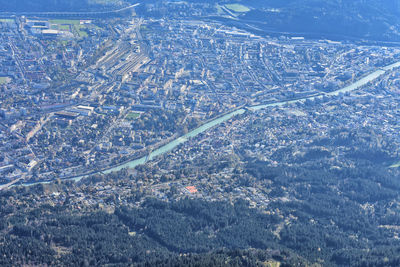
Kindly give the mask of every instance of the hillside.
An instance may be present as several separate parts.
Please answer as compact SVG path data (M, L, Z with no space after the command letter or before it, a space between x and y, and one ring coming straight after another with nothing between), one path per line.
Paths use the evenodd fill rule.
M97 0L71 0L67 1L63 0L42 0L38 1L26 0L0 0L0 12L37 12L60 11L92 11L99 10L115 5L119 6L122 1L110 0L105 1Z
M284 33L308 36L319 38L344 39L363 39L385 41L400 41L400 32L397 30L400 25L400 1L396 0L357 0L353 1L337 0L289 0L285 1L277 0L221 0L217 1L213 0L189 0L188 2L197 5L204 4L204 10L211 6L216 6L215 11L221 16L217 19L223 20L227 23L245 27L255 27L269 34L275 33L280 34ZM242 10L234 8L230 10L229 6L237 6L241 6ZM139 2L145 3L149 3L149 1L140 0ZM226 6L223 12L220 6ZM167 1L159 0L159 4ZM231 16L231 20L225 18ZM226 12L227 8L231 11Z
M399 1L389 1L385 0L375 1L352 1L332 0L328 1L312 0L301 1L297 0L285 1L249 1L245 3L252 7L251 11L241 15L241 19L245 21L252 21L260 26L265 30L271 30L285 32L291 32L312 34L331 35L339 37L362 38L391 41L400 41L400 35L397 29L400 22L398 16L400 12L400 6Z

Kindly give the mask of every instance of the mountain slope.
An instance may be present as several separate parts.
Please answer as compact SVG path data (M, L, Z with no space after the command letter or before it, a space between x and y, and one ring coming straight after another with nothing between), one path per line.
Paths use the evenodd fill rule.
M391 41L400 41L400 35L397 29L400 24L399 16L400 6L399 1L391 1L385 0L371 1L359 0L353 1L331 0L326 1L316 0L309 0L301 1L297 0L281 1L256 1L247 1L246 4L250 5L253 9L240 17L244 20L256 22L266 30L272 30L286 32L311 33L318 34L327 34L341 36Z
M121 1L111 0L107 1L89 0L30 0L0 0L0 12L37 12L60 11L87 11L100 10L106 7L114 5L118 5Z

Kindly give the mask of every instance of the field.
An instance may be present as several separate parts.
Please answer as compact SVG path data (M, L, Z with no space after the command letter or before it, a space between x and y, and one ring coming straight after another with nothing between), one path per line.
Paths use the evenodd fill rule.
M58 25L63 24L74 25L78 25L80 24L80 20L67 20L57 19L53 19L55 20L50 20L50 23L55 24L60 24Z
M1 17L0 22L7 23L11 23L15 21L12 19L6 19L2 18Z
M70 43L66 40L59 40L58 43L64 46L66 46Z
M395 163L388 168L396 168L400 167L400 162L396 162L398 163Z
M88 36L87 32L86 32L82 30L86 28L85 25L74 25L75 30L78 32L80 38L81 37L88 37Z
M133 120L139 117L140 115L140 113L135 112L131 112L127 115L126 119L129 120Z
M226 4L225 7L232 11L240 13L242 13L250 11L251 10L247 7L243 5L239 4Z
M219 15L224 14L224 12L221 7L220 5L216 4L217 12Z
M0 84L5 84L10 82L10 78L8 77L0 77Z
M88 33L83 30L87 27L83 23L83 25L80 24L80 20L64 20L57 19L53 20L50 20L50 23L55 24L57 24L59 30L68 30L68 31L72 29L77 33L79 38L83 38L88 37Z
M65 30L69 31L70 30L70 26L68 25L58 25L58 29L61 30Z

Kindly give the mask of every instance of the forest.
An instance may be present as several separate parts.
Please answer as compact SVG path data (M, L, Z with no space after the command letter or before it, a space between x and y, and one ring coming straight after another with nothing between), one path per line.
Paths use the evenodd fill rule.
M189 2L196 4L206 4L205 9L217 3L221 5L236 3L244 5L251 11L234 14L237 18L227 18L223 16L216 16L213 18L227 24L243 28L249 31L254 31L258 34L265 34L275 36L287 35L294 36L302 36L312 38L327 38L336 40L383 41L400 41L400 34L394 29L400 25L399 15L400 11L400 2L397 0L354 0L350 1L342 0L254 0L250 1L236 0L221 0L217 1L213 0L189 0ZM163 2L159 0L151 0L151 2Z
M42 12L65 11L92 11L101 10L110 5L116 4L117 1L111 1L81 0L42 0L38 1L26 0L0 0L0 12Z
M279 263L284 266L400 266L400 168L390 167L398 158L398 146L394 135L382 135L380 126L355 128L351 120L342 122L344 126L328 129L326 135L320 136L317 128L300 128L311 116L288 120L285 115L275 115L273 120L260 120L261 114L243 114L249 117L248 124L242 127L244 136L231 150L222 149L230 144L226 136L214 134L217 139L211 148L183 144L177 148L178 153L165 154L132 170L124 170L104 175L98 174L76 183L59 180L49 184L41 184L29 187L16 187L0 192L0 266L25 265L82 266L116 265L169 266L185 265L200 266L213 263L223 266L261 266L266 263ZM268 133L276 129L287 129L290 122L294 130L283 135L278 130L275 139L300 140L276 148L276 142L269 146ZM142 117L140 123L151 130L157 128L157 122ZM188 194L187 185L195 185L199 193ZM320 116L313 123L329 121L330 117ZM153 111L161 121L165 114ZM226 124L212 131L225 131ZM171 123L179 117L171 117ZM207 137L199 134L198 139Z
M199 266L203 264L218 263L222 266L260 266L266 262L279 262L284 266L304 266L316 263L328 266L400 266L400 242L391 228L383 226L399 225L400 221L398 214L400 207L397 202L400 185L394 173L387 169L366 166L357 170L351 168L340 170L280 167L271 167L258 160L249 161L244 172L250 172L257 180L268 179L274 182L269 197L278 199L290 193L296 201L276 201L271 203L267 211L251 208L246 200L210 202L199 199L185 198L168 203L148 196L138 208L122 205L116 200L119 196L105 201L116 201L114 210L104 210L99 203L89 210L71 205L69 199L58 205L41 204L37 206L28 200L43 198L52 185L40 185L9 190L0 192L0 256L0 265L7 266L18 264L64 266L134 265L153 266L167 266L186 265ZM89 192L87 185L97 182L93 180L80 184ZM374 203L373 211L368 207L368 203ZM378 182L381 190L375 190ZM374 177L373 181L363 177ZM65 189L72 188L70 183Z
M13 192L2 193L1 217L0 254L0 266L28 265L75 266L124 265L134 264L169 265L186 262L218 262L229 258L233 265L240 266L244 258L237 255L248 255L247 261L253 265L269 260L285 263L305 261L291 251L280 247L271 232L272 227L279 219L271 215L261 214L256 210L248 208L246 202L228 203L213 203L187 199L170 204L149 198L140 210L123 207L117 207L113 213L98 211L83 213L71 209L66 205L53 207L49 205L28 209L21 207L18 211L4 203L4 198L16 196ZM180 256L183 252L186 255L184 259ZM24 194L31 194L25 190Z

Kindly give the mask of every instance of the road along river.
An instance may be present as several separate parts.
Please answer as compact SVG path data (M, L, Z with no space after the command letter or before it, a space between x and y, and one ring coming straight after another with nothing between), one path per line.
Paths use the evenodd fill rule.
M213 127L214 127L228 120L237 115L242 114L248 109L254 111L269 107L280 106L293 103L302 103L308 100L321 99L325 96L337 96L337 95L353 91L364 86L370 82L391 71L395 68L400 67L400 61L381 68L373 72L351 84L345 87L328 93L324 93L317 96L311 96L293 100L269 103L270 104L264 104L253 106L249 106L235 110L222 116L212 120L204 124L182 136L156 149L145 156L135 160L133 160L117 166L97 172L98 173L105 173L105 174L121 170L125 168L135 168L136 166L144 164L148 161L158 156L166 153L172 150L181 144ZM80 176L68 178L65 180L71 180L78 181L85 177L89 176L89 174ZM27 186L42 183L49 183L47 182L36 182L34 183L27 183L21 184ZM90 175L97 174L95 173L91 173Z

